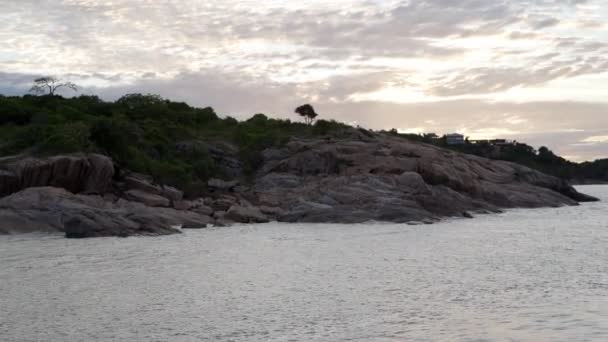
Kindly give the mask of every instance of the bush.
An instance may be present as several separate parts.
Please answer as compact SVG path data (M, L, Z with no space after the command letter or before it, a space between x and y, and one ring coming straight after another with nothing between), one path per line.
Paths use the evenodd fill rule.
M169 112L166 101L159 96L150 94L146 95L138 94L127 94L115 102L124 112L129 118L136 120L147 119L145 118L159 119L166 117Z
M192 182L191 173L188 166L178 162L163 160L160 161L156 160L150 160L148 173L154 178L155 182L162 184L167 184L181 188L185 187Z
M39 151L45 154L64 153L86 152L90 150L89 135L89 126L82 122L77 122L75 123L71 123L53 126L49 135L39 146Z
M214 110L210 107L205 107L207 108L200 109L196 109L195 112L195 122L199 125L203 125L218 120L218 117Z
M313 134L318 135L326 135L339 130L342 130L349 127L342 123L340 123L334 120L329 121L325 120L318 120L314 125L313 130Z
M136 127L128 122L116 119L102 118L95 121L90 128L89 139L104 153L109 155L116 160L120 162L125 162L131 157L131 153L130 145L137 144L138 139Z
M12 124L19 125L25 125L29 124L33 115L34 109L29 107L24 106L15 101L11 99L4 98L0 98L0 125Z

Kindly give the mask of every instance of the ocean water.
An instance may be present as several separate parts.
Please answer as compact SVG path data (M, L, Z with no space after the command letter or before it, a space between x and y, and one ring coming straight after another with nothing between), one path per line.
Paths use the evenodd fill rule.
M115 238L67 240L55 235L0 236L0 341L608 341L608 186L584 186L581 191L600 197L605 201L555 209L515 210L502 214L446 221L435 225L412 226L389 224L333 225L269 224L189 231L182 235L153 238Z

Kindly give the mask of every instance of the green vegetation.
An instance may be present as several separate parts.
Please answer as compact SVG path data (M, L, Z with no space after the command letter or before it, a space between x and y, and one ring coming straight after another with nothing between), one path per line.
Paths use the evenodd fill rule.
M306 123L310 125L311 124L313 123L315 119L318 115L310 104L306 104L301 106L300 106L295 109L295 113L296 113L304 118Z
M491 141L471 142L467 139L464 144L458 145L448 145L445 136L439 137L434 134L400 134L393 130L388 133L400 136L408 139L432 144L464 153L471 154L491 159L508 161L518 163L551 175L565 179L579 182L590 181L608 181L608 159L597 160L593 162L577 163L572 162L554 154L551 150L546 147L541 147L537 150L527 144L518 142L496 144Z
M32 87L29 91L36 94L42 94L55 95L56 91L60 89L65 88L77 91L78 89L77 85L71 82L63 81L57 78L48 76L35 79Z
M201 186L211 177L223 177L222 171L209 151L208 146L217 143L227 143L237 150L236 156L242 165L243 177L251 176L262 164L262 151L267 148L283 146L292 136L309 137L331 134L338 135L353 128L334 121L319 120L313 125L287 120L270 119L263 114L257 114L248 120L240 122L231 117L220 118L212 108L195 108L181 102L173 102L154 95L128 94L114 102L106 102L95 96L82 96L71 98L49 95L40 96L6 97L0 95L0 156L24 153L43 156L62 153L85 152L96 152L110 155L121 168L152 175L159 182L186 188Z
M181 102L170 101L155 95L128 94L114 102L106 102L95 96L83 96L68 98L53 95L12 97L0 96L0 156L19 154L45 155L79 152L98 152L111 156L120 168L152 175L157 181L194 191L203 186L210 177L233 178L218 163L218 157L211 152L216 144L228 144L233 155L239 162L240 176L249 178L263 163L262 153L266 148L283 146L292 137L310 137L329 136L337 138L372 133L334 121L318 120L312 124L314 109L303 106L307 123L268 118L265 114L257 114L245 121L238 121L231 117L220 118L212 108L195 108ZM501 146L467 143L463 145L447 146L445 140L434 135L400 134L393 130L387 133L404 138L438 145L456 150L489 158L517 162L559 177L580 180L608 180L608 160L580 164L569 162L543 147L537 151L528 145L519 143Z

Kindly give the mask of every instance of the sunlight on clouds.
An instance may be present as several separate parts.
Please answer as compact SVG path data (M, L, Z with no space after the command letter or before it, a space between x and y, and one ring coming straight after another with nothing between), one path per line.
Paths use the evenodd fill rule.
M560 111L561 119L574 118L567 125L581 127L587 131L594 128L592 121L605 122L599 116L608 100L605 90L608 86L608 5L604 0L562 1L343 0L262 1L252 0L177 0L155 1L119 0L6 0L0 13L0 78L8 92L26 91L28 76L47 74L64 76L98 93L116 95L126 91L155 92L193 102L212 101L219 111L228 110L239 113L256 110L291 114L294 103L313 100L317 106L328 108L345 122L352 122L353 110L365 105L372 120L356 119L375 128L406 127L403 132L441 131L461 131L476 138L542 134L565 130L550 115L538 114L536 106L525 106L542 101L559 102L565 104L545 112ZM469 105L456 108L455 103Z
M509 124L512 125L517 125L528 122L528 120L521 117L522 116L516 115L505 114L506 118L504 121Z
M390 102L399 103L412 103L433 102L440 99L435 97L430 97L420 90L420 89L404 87L387 87L376 91L363 94L359 93L351 94L350 99L355 102L368 101Z
M513 88L501 93L494 94L493 98L498 101L528 102L531 101L574 101L597 102L608 102L608 97L605 90L608 83L608 73L602 73L600 74L579 76L574 78L555 80L541 86L525 87L519 87Z
M521 131L517 131L506 128L496 127L491 127L479 129L471 129L464 127L459 132L467 136L471 136L475 139L490 139L503 138L517 135L521 133Z
M398 133L405 134L419 134L431 132L427 127L414 127L412 128L397 128Z
M608 135L606 136L592 136L582 140L582 142L587 143L607 143L608 141Z

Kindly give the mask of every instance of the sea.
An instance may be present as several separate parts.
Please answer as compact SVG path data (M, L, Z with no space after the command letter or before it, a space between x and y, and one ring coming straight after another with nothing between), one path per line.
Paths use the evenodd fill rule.
M352 225L275 223L194 230L171 236L69 240L54 234L0 235L0 341L399 341L608 341L608 186L579 186L581 192L599 197L603 201L572 207L509 210L500 214L481 215L473 219L449 219L433 225L416 225L373 223Z

